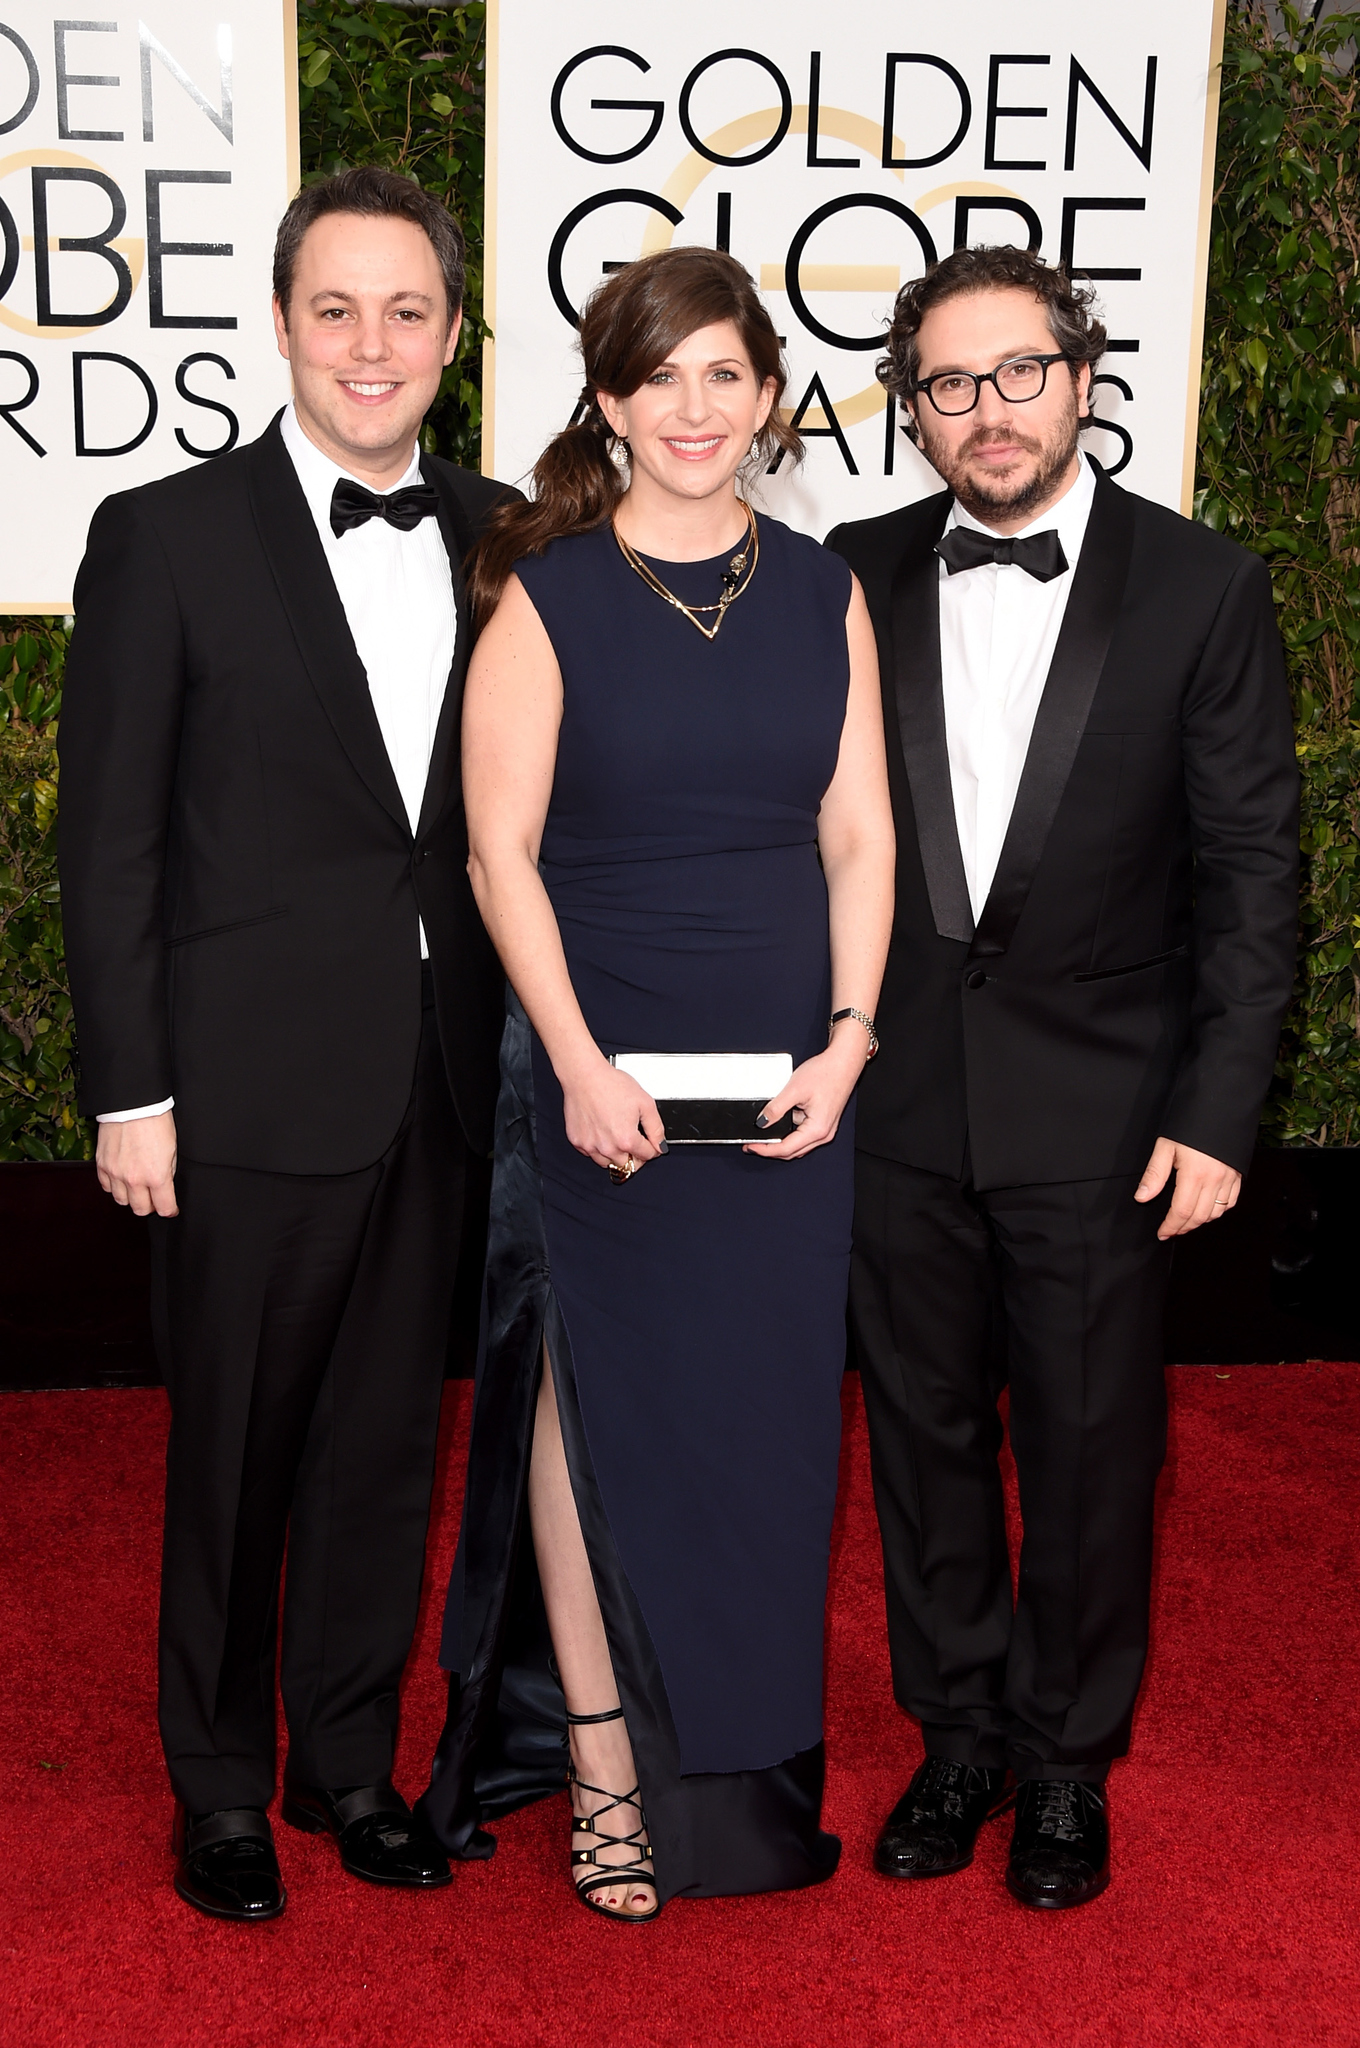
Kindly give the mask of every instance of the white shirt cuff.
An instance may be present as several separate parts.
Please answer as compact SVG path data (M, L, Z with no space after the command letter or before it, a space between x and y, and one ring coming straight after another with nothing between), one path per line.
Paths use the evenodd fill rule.
M175 1098L171 1097L157 1103L120 1112L100 1113L95 1119L98 1124L113 1123L124 1123L156 1116L172 1109Z

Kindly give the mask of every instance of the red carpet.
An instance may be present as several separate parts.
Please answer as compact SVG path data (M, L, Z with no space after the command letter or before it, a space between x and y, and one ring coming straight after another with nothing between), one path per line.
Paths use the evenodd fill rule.
M291 1903L280 1922L250 1930L200 1920L170 1892L169 1807L155 1738L153 1635L163 1397L143 1391L0 1395L4 1455L1 1751L6 1777L0 2024L6 2044L254 2048L692 2048L857 2048L866 2043L923 2048L1237 2048L1360 2043L1360 1636L1356 1531L1360 1484L1360 1367L1310 1366L1172 1371L1172 1451L1164 1486L1153 1658L1130 1759L1113 1774L1116 1879L1104 1899L1071 1916L1027 1916L1001 1889L1006 1823L992 1826L969 1873L917 1888L876 1879L868 1861L875 1826L917 1759L917 1740L889 1701L878 1561L858 1391L850 1381L845 1480L833 1575L827 1820L846 1842L840 1874L816 1892L748 1901L674 1902L653 1928L611 1928L577 1908L565 1877L565 1803L552 1801L502 1823L495 1861L461 1868L451 1889L425 1898L377 1892L342 1877L329 1844L278 1830ZM419 1790L440 1714L433 1648L452 1532L466 1388L449 1390L442 1502L427 1605L408 1689L399 1783Z

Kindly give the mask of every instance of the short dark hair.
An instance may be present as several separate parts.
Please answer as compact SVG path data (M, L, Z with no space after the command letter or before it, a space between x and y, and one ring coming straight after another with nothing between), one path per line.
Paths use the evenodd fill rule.
M278 228L273 261L273 287L286 321L300 246L308 230L320 217L337 213L406 219L422 230L433 246L446 289L450 325L461 307L465 284L465 242L460 226L444 205L409 178L377 166L350 167L302 187L287 209Z
M1047 263L1040 255L1012 246L960 248L930 267L923 277L904 286L897 296L887 338L888 353L875 365L877 378L898 402L913 396L920 368L919 332L926 313L952 298L995 290L1022 289L1041 301L1055 345L1069 360L1075 373L1085 363L1094 371L1106 348L1106 328L1093 311L1096 295L1090 283L1076 283L1065 267ZM914 423L908 414L907 429L916 439Z

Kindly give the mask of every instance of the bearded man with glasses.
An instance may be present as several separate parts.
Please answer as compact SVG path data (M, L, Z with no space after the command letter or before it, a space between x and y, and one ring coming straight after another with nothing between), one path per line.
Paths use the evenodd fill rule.
M879 375L947 489L885 517L841 526L828 540L861 578L877 633L898 847L896 920L877 1020L883 1050L859 1084L852 1313L871 1437L896 1700L921 1723L927 1756L879 1836L876 1868L907 1880L965 1869L983 1822L1016 1800L1007 1886L1023 1904L1057 1909L1086 1903L1110 1881L1105 1775L1126 1749L1147 1646L1154 1489L1166 1446L1161 1316L1173 1240L1232 1208L1249 1158L1295 966L1297 779L1283 663L1266 564L1220 535L1120 489L1078 448L1106 335L1085 289L1032 253L999 248L958 250L899 294ZM1014 1601L999 1467L999 1394L1007 1382L1024 1533Z

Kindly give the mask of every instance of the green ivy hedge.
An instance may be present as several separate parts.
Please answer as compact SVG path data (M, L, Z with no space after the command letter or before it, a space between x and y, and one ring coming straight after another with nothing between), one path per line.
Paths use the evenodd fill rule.
M475 469L479 461L483 324L485 6L482 2L416 13L381 3L349 8L328 0L298 0L302 164L305 183L350 164L378 163L406 173L442 199L461 222L467 242L467 286L459 354L444 376L423 435L426 450Z
M52 834L56 808L55 735L66 641L65 626L47 619L7 620L0 642L0 1160L79 1158L92 1152L89 1132L76 1115L70 999L65 984L59 903Z
M1360 77L1347 61L1360 25L1360 13L1339 14L1312 28L1287 6L1283 42L1255 9L1231 25L1225 63L1199 444L1198 516L1263 555L1270 563L1294 689L1304 796L1305 883L1300 970L1265 1122L1267 1138L1277 1143L1360 1144L1360 985L1356 950L1360 932L1360 709L1356 696L1360 630L1360 467L1355 440L1360 398L1356 329L1360 308Z
M1307 873L1298 980L1265 1124L1269 1141L1285 1144L1360 1144L1360 875L1360 707L1356 700L1360 636L1360 379L1355 328L1360 308L1360 86L1344 55L1360 33L1360 11L1312 26L1287 6L1283 42L1254 7L1231 17L1225 59L1201 423L1197 515L1269 559L1298 709ZM469 257L465 339L424 431L427 449L476 467L481 415L484 5L414 12L376 1L298 0L303 176L316 177L349 162L383 162L408 173L445 199L466 226ZM0 624L0 1160L90 1157L93 1133L75 1115L70 1005L63 973L52 833L56 799L55 741L66 622L32 618Z

